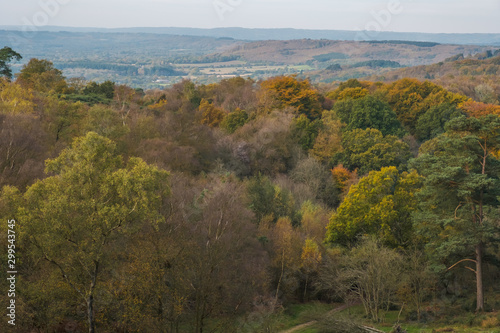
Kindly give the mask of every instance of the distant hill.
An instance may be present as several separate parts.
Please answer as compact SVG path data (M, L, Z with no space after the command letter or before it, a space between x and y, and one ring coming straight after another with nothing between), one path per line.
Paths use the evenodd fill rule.
M481 102L490 103L495 103L500 97L500 81L498 78L500 75L500 49L494 53L488 52L471 57L466 58L461 54L455 56L434 64L403 68L389 71L382 74L367 77L368 80L389 82L398 80L404 78L415 78L421 80L429 80L443 86L451 91L461 93Z
M470 34L418 33L396 32L380 32L372 38L368 38L374 33L368 33L361 31L333 30L283 29L258 29L240 28L236 27L232 28L215 28L211 29L189 28L169 27L153 28L149 27L121 28L105 29L107 28L83 28L51 26L39 27L40 31L98 32L105 33L142 33L165 34L192 36L203 36L219 38L224 37L242 40L281 40L302 39L306 38L313 39L346 40L352 41L373 40L395 40L431 42L453 44L497 45L500 45L500 34L488 34L484 33ZM21 26L0 26L0 29L7 30L22 30Z
M92 32L82 28L67 29L76 31L49 31L27 32L11 30L0 30L0 47L9 46L24 56L22 62L13 64L15 73L31 58L49 59L69 77L83 77L89 80L103 81L108 80L144 88L157 88L187 79L203 83L217 82L221 79L237 76L250 77L258 80L277 75L299 74L315 82L332 82L375 75L381 78L388 73L397 76L399 72L393 72L393 68L435 64L456 59L459 54L466 58L475 59L492 56L498 47L481 45L446 44L430 41L401 40L353 41L301 38L303 39L253 41L214 36L174 35L163 33L131 32L135 29L98 29ZM190 29L203 32L211 31L231 32L231 29ZM170 28L179 33L191 30L182 28ZM144 29L154 31L175 31L167 29ZM276 29L282 31L291 31L298 33L302 30ZM233 29L247 33L253 29ZM429 77L433 74L423 73ZM254 29L262 32L266 30ZM52 28L56 30L65 28Z
M0 47L9 46L22 55L22 61L13 63L14 72L19 71L22 65L28 62L32 58L49 59L68 77L84 77L89 80L103 81L108 80L140 87L151 87L150 83L161 77L169 77L176 76L172 80L177 81L186 74L183 70L174 69L169 65L177 59L198 59L210 54L217 54L233 48L243 42L227 38L206 37L143 33L103 32L65 31L58 32L52 31L27 32L10 30L0 30Z
M151 57L173 57L184 54L197 55L222 51L237 44L234 40L211 37L187 36L139 33L69 32L51 32L47 31L31 32L0 30L0 46L10 46L25 57L46 57L52 60L68 60L72 58L92 57L102 54L114 58L124 58L134 55L140 55L147 59Z
M404 66L411 66L435 63L460 53L471 55L484 52L491 48L474 45L457 45L404 41L362 42L346 41L301 39L297 40L281 41L277 40L249 42L237 46L222 53L226 57L232 56L253 63L257 62L287 64L301 64L315 62L324 63L324 67L332 63L338 63L342 65L353 65L362 61L379 60L395 61Z
M430 79L440 79L445 77L449 77L470 76L468 77L487 75L500 75L500 49L494 52L479 53L472 57L465 57L461 54L450 57L444 60L433 64L404 68L390 71L381 75L374 76L373 79L387 81L397 80L401 78L408 77L416 78L421 80Z

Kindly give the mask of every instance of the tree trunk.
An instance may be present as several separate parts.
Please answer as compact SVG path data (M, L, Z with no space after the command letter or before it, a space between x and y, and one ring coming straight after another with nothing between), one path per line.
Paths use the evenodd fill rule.
M93 295L96 285L97 277L99 270L99 263L98 261L94 261L94 270L91 283L90 288L88 295L87 306L88 315L89 333L95 333L95 328L94 307L94 302Z
M477 302L476 311L483 311L484 309L484 296L483 283L482 268L483 246L482 242L480 242L476 247L476 274Z
M305 286L304 288L303 301L306 302L306 297L308 282L308 275L306 274Z
M281 284L282 279L284 274L284 269L285 251L283 247L282 253L281 272L280 277L278 282L277 287L275 298L275 304L277 304L279 295L279 291Z
M88 298L87 303L88 319L89 329L89 333L95 333L94 313L93 305L94 306L93 294L91 293Z

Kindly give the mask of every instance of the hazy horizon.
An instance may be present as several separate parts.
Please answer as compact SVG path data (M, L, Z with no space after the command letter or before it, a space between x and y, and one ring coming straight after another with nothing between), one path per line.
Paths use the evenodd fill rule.
M340 29L320 29L308 28L286 27L254 27L232 26L218 26L206 28L190 26L118 26L114 27L94 26L84 26L62 25L49 25L37 27L36 31L55 31L53 30L68 28L72 29L93 30L91 29L100 30L121 30L128 29L132 30L137 29L198 29L205 30L228 29L271 30L287 30L310 31L333 31L360 32L365 32L368 30ZM413 31L380 30L376 32L385 33L419 34L448 34L452 35L455 34L459 35L474 34L480 35L491 34L495 35L500 34L500 32L435 32ZM20 28L29 32L31 28L21 25L0 25L0 28L9 28L6 30L18 30Z
M500 33L500 21L496 18L500 10L500 0L481 0L476 2L443 0L437 3L426 0L392 0L382 1L356 0L352 1L336 0L317 0L307 3L296 0L175 0L42 0L27 0L22 2L12 2L0 4L0 25L29 26L41 27L50 26L97 28L150 28L161 27L202 28L207 29L231 27L266 29L281 28L316 30L384 31L391 32L440 33Z

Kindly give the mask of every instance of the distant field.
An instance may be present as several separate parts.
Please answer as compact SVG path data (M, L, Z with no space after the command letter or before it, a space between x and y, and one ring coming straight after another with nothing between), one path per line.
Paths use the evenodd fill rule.
M190 73L190 78L195 79L204 79L204 76L215 76L223 78L238 76L246 77L247 76L258 77L259 75L274 74L283 74L288 73L314 70L314 67L307 65L294 65L290 66L286 65L266 65L254 64L243 61L229 61L231 62L215 63L191 64L177 64L173 67L178 70Z
M247 65L246 61L233 60L235 61L222 62L202 63L197 63L189 64L191 63L179 64L175 64L174 66L181 70L185 70L191 68L196 68L217 67L229 67L227 66L237 67Z

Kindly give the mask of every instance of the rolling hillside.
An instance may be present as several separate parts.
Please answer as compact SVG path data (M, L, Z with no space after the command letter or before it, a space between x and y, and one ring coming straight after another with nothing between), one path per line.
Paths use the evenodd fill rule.
M495 47L490 46L441 44L434 42L410 41L364 41L360 42L322 39L303 39L248 41L233 39L229 37L205 37L189 35L170 35L165 33L125 32L101 32L93 32L76 29L79 31L43 31L26 33L20 31L0 30L0 45L10 46L23 56L23 61L13 65L15 73L31 58L52 59L57 68L61 69L67 77L83 77L88 80L103 81L107 80L144 88L155 88L169 85L184 79L189 79L202 83L209 83L236 76L251 77L257 80L279 75L298 74L309 77L312 82L330 82L370 76L381 76L399 67L428 65L442 62L458 54L473 57L495 51Z
M237 56L241 59L250 62L256 62L292 64L315 62L325 65L335 63L354 64L361 61L372 60L389 60L398 62L404 66L410 66L428 64L441 61L458 53L475 54L492 48L481 46L454 45L420 42L409 42L403 43L395 41L379 42L364 42L321 40L302 39L300 40L278 41L262 41L247 43L240 45L222 54Z
M487 59L480 59L488 55L479 55L472 58L464 59L462 55L458 55L441 62L433 64L390 70L381 75L375 75L367 79L371 80L389 82L404 78L415 78L421 80L429 80L445 87L451 91L464 94L478 101L489 103L495 103L496 99L494 96L500 95L500 83L498 79L500 72L500 51L495 51L496 57L492 53Z

